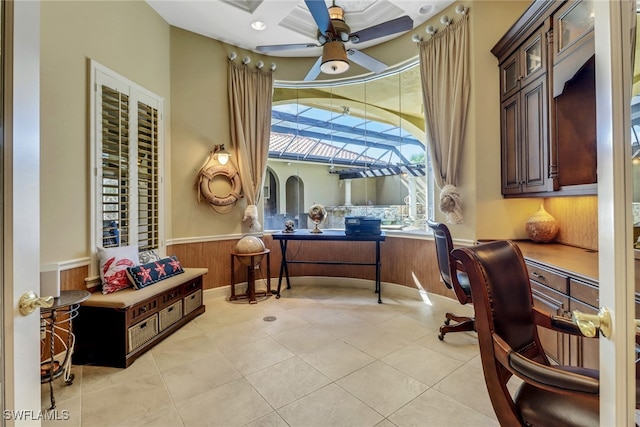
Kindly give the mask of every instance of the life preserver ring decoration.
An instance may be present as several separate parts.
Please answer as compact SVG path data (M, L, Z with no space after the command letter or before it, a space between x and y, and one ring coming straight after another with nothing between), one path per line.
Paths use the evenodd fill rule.
M200 173L201 177L200 182L200 191L205 200L215 206L226 206L235 204L241 197L241 192L242 186L239 174L234 168L226 165L215 165L204 170ZM229 179L233 188L228 195L223 197L217 196L211 191L210 186L211 181L217 176L221 176L221 175Z
M230 164L223 165L216 162L213 158L213 153L210 153L209 159L205 163L200 170L196 182L196 187L198 191L198 200L199 204L202 198L207 201L212 209L219 213L228 213L242 196L242 185L240 176L237 170ZM222 196L215 195L210 186L215 178L221 176L227 178L231 185L231 189L228 195Z

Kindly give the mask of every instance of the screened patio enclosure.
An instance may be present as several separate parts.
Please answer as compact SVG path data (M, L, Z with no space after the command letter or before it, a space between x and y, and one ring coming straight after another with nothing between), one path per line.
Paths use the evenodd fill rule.
M424 219L428 212L428 181L429 169L426 160L424 140L424 119L422 115L421 92L416 87L417 67L410 67L400 72L366 81L331 86L309 87L276 87L274 93L268 171L265 181L265 225L267 229L280 228L285 219L296 219L299 227L306 228L306 210L314 203L322 203L330 214L324 225L330 228L344 228L344 216L359 215L380 217L386 226L398 228L424 226ZM291 196L290 179L293 175L302 185L295 185L305 193L298 194L296 204L288 203L286 198ZM306 206L305 211L289 212L287 206Z

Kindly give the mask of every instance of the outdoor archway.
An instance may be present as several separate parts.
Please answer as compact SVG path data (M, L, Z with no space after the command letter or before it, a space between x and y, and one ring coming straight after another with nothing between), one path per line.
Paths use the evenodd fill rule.
M308 228L306 221L306 212L304 198L304 184L299 176L291 176L287 179L286 186L286 219L294 219L295 227L297 228L301 227Z

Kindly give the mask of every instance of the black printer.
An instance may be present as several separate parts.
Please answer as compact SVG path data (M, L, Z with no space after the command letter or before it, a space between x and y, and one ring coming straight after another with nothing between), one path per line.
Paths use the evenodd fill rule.
M358 216L346 216L345 219L345 235L356 235L360 234L375 235L381 235L381 220L377 218L372 217Z

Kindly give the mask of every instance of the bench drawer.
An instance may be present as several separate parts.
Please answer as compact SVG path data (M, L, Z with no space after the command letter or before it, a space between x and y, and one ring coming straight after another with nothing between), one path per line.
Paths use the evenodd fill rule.
M158 333L158 315L154 313L154 315L128 328L128 351L131 352L138 348L148 341L154 338Z
M146 317L151 313L158 309L158 298L153 298L134 305L128 310L128 319L129 323L133 323Z
M188 314L202 305L202 290L198 290L188 295L184 299L184 315Z
M191 293L198 289L202 289L202 279L203 278L199 277L184 284L183 285L182 289L183 295L186 295Z
M159 296L159 309L163 309L170 305L173 305L175 302L179 302L183 295L181 287L177 287Z
M160 331L162 331L173 324L178 321L182 318L182 301L178 301L163 309L159 313L159 327Z

